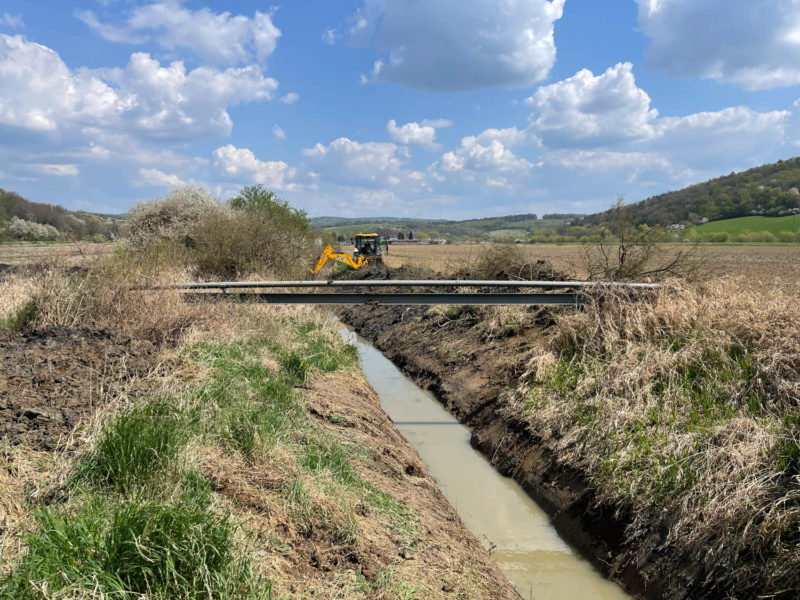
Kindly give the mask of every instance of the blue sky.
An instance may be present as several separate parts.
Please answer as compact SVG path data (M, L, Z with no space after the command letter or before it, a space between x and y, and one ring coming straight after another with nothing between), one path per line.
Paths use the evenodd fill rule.
M800 4L794 0L455 0L308 0L274 4L253 1L3 0L0 4L0 186L36 201L101 212L122 212L138 201L164 194L174 185L202 184L223 200L243 185L261 183L314 215L380 215L458 218L528 212L591 212L605 208L619 194L632 201L729 172L800 154Z

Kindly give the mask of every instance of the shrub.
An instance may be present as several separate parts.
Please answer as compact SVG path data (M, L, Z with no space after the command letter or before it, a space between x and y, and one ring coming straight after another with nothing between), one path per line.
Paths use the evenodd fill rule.
M178 241L191 246L190 232L195 223L204 215L216 212L219 207L213 200L209 191L196 185L173 189L165 198L156 198L138 204L132 209L126 232L128 241L135 247L143 248L165 241Z
M794 242L795 235L791 232L785 231L781 231L778 237L779 241L785 243L790 243Z
M223 213L208 214L201 218L192 230L194 244L191 254L198 276L231 279L257 273L290 277L301 277L306 271L313 247L313 239L305 213L292 207L273 193L258 185L243 188L239 195L229 201L230 210Z

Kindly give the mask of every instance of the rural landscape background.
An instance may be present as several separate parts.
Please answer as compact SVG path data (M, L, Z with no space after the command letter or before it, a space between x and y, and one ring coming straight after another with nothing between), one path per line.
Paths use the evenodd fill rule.
M609 4L584 0L316 1L269 7L251 0L90 0L74 3L7 0L0 9L0 598L121 600L480 599L788 599L800 597L800 39L800 10L795 1L637 0ZM269 304L265 292L296 292L285 283L298 280L369 296L366 302L326 305L312 295L302 304ZM311 269L327 251L358 258L357 233L382 235L390 244L362 267L329 260L317 274ZM211 288L188 294L175 283L263 282L240 295ZM415 303L433 292L476 295L480 304ZM478 486L489 480L508 495L473 488L458 493L451 472ZM412 392L440 411L428 421ZM389 388L405 417L390 417Z

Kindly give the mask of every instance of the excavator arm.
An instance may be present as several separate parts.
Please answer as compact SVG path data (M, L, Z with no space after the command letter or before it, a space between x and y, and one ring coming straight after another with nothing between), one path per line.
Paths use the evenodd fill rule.
M355 262L350 255L341 253L335 253L330 245L327 245L321 254L314 268L309 271L313 274L316 274L330 258L342 263L346 264L355 269L361 268L364 260L362 255Z

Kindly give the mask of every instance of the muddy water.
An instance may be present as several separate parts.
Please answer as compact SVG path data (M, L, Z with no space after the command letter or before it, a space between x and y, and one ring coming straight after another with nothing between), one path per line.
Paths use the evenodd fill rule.
M509 580L524 598L540 600L613 600L629 598L618 586L608 581L585 560L579 557L558 535L543 510L536 505L514 481L497 473L483 456L469 445L470 431L463 426L429 393L418 387L374 347L351 331L341 327L346 339L357 346L363 370L380 397L382 406L398 428L415 448L466 525L488 548L493 548L493 556Z

